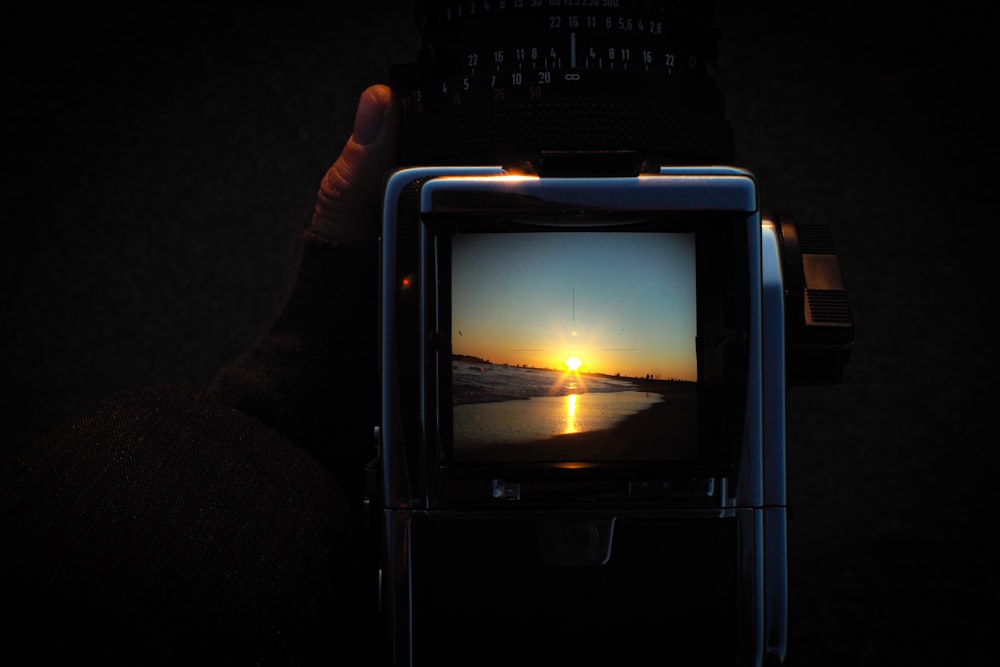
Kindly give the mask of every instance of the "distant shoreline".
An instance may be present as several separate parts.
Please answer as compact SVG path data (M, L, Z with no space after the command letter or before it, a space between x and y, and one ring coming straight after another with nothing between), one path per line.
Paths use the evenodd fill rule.
M497 363L472 355L452 354L452 363L458 362L478 366L492 366L525 370L561 373L568 372L562 369L502 363ZM690 380L647 378L643 376L615 375L601 372L587 371L576 372L581 376L597 377L621 381L640 382L691 383L695 382Z
M649 391L664 394L691 391L697 385L694 381L660 379L615 375L593 372L581 372L577 374L583 381L582 385L571 386L559 383L547 384L544 391L533 385L527 384L515 386L510 384L498 385L453 375L452 398L453 405L460 405L528 399L545 396L561 396L594 392ZM467 369L474 369L488 375L493 368L522 372L526 374L542 373L564 376L567 372L553 369L495 364L479 358L466 355L455 355L452 362L466 364Z

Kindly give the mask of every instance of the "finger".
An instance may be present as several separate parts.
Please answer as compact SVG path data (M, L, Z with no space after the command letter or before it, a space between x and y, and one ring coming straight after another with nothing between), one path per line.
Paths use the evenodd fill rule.
M352 133L338 158L323 177L318 193L311 227L312 231L334 242L343 242L365 238L376 239L379 232L379 198L386 176L395 163L398 128L400 120L400 105L396 93L385 85L376 85L364 90L359 100Z

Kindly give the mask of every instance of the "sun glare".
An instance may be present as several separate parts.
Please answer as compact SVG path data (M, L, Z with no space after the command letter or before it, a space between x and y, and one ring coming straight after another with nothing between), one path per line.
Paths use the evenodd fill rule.
M579 370L582 366L582 362L579 358L574 356L566 359L564 363L569 371L575 372Z

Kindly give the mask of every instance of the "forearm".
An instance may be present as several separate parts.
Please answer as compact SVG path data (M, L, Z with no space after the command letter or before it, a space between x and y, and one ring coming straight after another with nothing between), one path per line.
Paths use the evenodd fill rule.
M222 371L210 388L221 400L254 417L292 441L326 464L339 478L344 471L351 478L373 454L373 433L378 411L378 342L377 243L335 245L307 232L302 252L296 282L279 316L271 328L239 361Z

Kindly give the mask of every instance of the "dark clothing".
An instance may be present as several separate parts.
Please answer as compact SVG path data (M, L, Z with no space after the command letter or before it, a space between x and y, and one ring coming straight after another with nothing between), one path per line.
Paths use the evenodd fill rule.
M364 466L374 455L373 430L378 418L376 243L368 247L334 247L307 233L295 288L271 330L237 363L223 371L211 387L173 386L117 394L59 430L42 442L3 461L0 471L0 568L5 652L20 645L33 665L50 658L137 664L335 664L364 645L377 595L377 579L361 534Z

